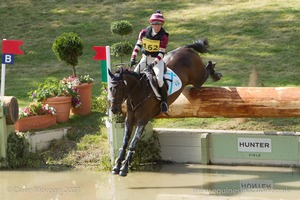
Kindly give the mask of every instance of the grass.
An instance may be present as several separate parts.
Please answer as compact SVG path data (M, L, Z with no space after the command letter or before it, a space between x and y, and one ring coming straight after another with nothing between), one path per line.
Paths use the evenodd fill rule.
M206 85L247 86L249 75L254 66L259 72L258 86L299 86L298 79L299 69L298 48L300 44L298 37L300 27L299 16L300 3L292 1L273 1L269 0L257 1L226 1L222 0L210 1L188 1L188 3L179 1L150 2L144 1L115 1L114 2L90 0L84 2L78 1L53 1L16 0L12 1L4 0L0 5L0 15L2 19L8 19L0 22L2 28L0 34L0 38L24 40L25 44L21 47L25 54L21 56L16 56L14 65L7 67L6 82L6 94L17 97L21 105L28 103L27 92L35 88L38 83L48 77L62 78L71 75L71 68L58 61L51 49L52 43L59 34L71 31L76 32L82 39L84 43L84 54L80 58L77 68L79 74L89 74L94 77L96 82L93 91L93 95L99 95L100 77L99 62L91 60L95 53L91 46L102 45L109 45L119 41L119 37L110 33L110 22L125 19L130 21L134 27L133 33L126 38L134 45L138 31L148 24L148 18L158 7L162 10L166 19L165 27L170 34L169 50L188 43L199 38L207 37L210 41L212 54L203 55L203 60L215 60L218 64L219 70L225 74L224 79L217 83L208 82ZM118 63L119 58L113 58L113 65Z
M93 61L94 52L91 46L102 46L111 45L120 40L119 35L113 35L110 30L110 25L113 21L128 20L133 24L133 33L125 38L131 43L135 44L138 32L148 24L149 17L156 9L160 9L166 18L165 28L170 34L168 50L175 48L201 38L209 38L211 54L200 55L204 61L212 60L218 63L217 69L225 75L221 81L214 83L210 80L205 83L206 86L248 86L250 75L254 68L258 71L257 86L299 86L300 62L299 56L300 8L300 2L292 0L203 0L178 1L114 0L110 1L106 0L68 0L64 1L52 0L1 0L0 5L0 38L21 40L25 42L21 47L25 55L15 55L15 65L6 65L6 82L5 95L14 96L18 99L20 106L24 106L30 101L26 93L36 88L38 84L49 77L62 78L71 75L71 67L65 65L57 60L51 48L52 44L56 37L65 32L76 32L84 42L84 53L79 59L79 63L76 68L78 75L89 74L95 81L92 93L94 97L100 96L101 80L100 65L98 61ZM228 129L299 131L300 125L300 120L296 118L288 119L226 119L222 118L210 119L192 119L170 119L154 120L154 127L168 127ZM77 144L64 154L67 163L79 163L79 151L85 151L90 144L99 143L96 147L92 145L94 149L101 149L100 141L93 136L105 138L100 130L104 126L101 120L104 114L94 110L89 117L73 117L65 124L58 125L72 127L69 140ZM112 58L113 67L119 62L119 58Z

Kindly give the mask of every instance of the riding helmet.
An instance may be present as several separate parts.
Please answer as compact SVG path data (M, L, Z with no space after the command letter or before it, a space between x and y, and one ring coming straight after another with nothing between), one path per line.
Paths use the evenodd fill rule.
M151 25L152 24L161 24L161 26L164 22L165 21L163 16L160 12L160 10L157 10L156 13L152 14L149 21Z

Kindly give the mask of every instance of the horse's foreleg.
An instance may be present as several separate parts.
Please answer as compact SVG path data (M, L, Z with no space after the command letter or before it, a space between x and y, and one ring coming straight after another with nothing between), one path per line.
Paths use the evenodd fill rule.
M131 120L126 120L125 123L125 133L124 135L122 148L119 149L119 154L116 160L116 163L112 170L112 173L115 174L119 174L121 166L122 166L122 161L125 160L125 156L127 147L130 139L133 127L133 121Z
M120 170L119 175L122 176L126 176L128 172L128 169L132 159L136 145L139 140L140 139L145 127L145 125L138 125L135 132L134 136L131 142L129 147L129 151L127 155L123 165L121 169Z

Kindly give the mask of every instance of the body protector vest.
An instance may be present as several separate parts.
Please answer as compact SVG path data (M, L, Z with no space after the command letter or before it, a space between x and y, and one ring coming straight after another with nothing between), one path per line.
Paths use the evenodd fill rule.
M151 35L152 31L152 27L150 26L146 28L146 33L142 40L143 42L143 46L142 50L143 54L147 55L147 56L149 55L153 57L157 57L157 56L160 52L159 53L160 48L160 44L162 39L164 35L167 35L168 37L168 34L162 27L161 30L154 36ZM163 53L162 51L161 53Z

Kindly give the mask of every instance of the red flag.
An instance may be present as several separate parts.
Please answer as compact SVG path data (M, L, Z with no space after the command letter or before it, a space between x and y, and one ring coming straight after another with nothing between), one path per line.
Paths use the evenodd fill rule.
M106 47L104 46L93 46L93 48L96 52L96 55L92 58L95 60L106 60Z
M20 40L2 40L2 53L5 54L23 54L23 52L20 48L20 47L24 42Z

